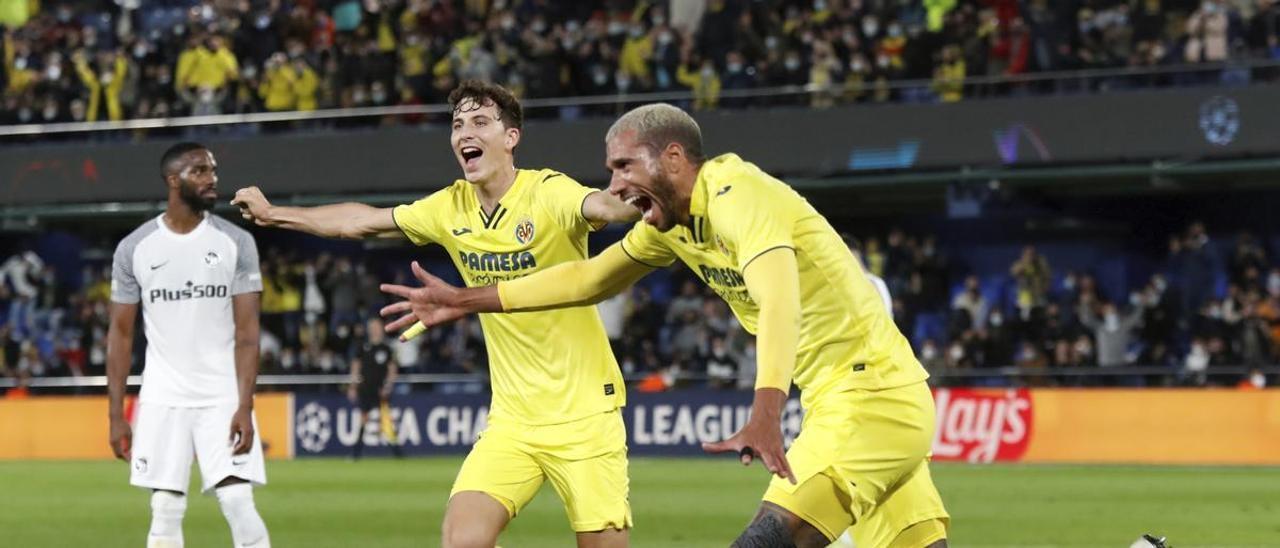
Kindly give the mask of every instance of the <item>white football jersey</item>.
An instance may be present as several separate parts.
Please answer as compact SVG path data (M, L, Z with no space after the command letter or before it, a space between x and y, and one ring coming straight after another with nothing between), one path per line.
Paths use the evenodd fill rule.
M175 233L167 227L161 215L143 224L119 243L113 258L112 301L130 304L141 303L147 346L140 401L175 406L199 407L238 401L234 354L235 326L232 303L232 296L263 290L255 241L248 232L217 216L206 213L204 220L188 234Z

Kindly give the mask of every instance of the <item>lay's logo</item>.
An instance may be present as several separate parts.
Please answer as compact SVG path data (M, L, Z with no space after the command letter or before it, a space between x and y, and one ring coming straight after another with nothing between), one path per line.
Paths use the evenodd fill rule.
M517 224L514 230L514 234L517 241L522 245L527 244L533 239L535 231L534 226L531 220L526 218Z
M936 430L932 446L933 458L940 461L965 461L975 463L987 463L995 461L1017 461L1025 454L1031 437L1032 413L1032 400L1028 389L984 390L938 388L934 393L937 415Z

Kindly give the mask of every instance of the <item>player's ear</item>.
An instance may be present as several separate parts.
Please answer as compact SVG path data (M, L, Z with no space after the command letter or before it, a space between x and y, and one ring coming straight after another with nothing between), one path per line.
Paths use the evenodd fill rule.
M674 142L670 142L662 152L660 160L664 170L670 173L674 173L678 171L683 161L686 161L685 150L681 144Z
M514 150L520 141L521 131L519 128L507 128L506 132L505 147L511 150Z

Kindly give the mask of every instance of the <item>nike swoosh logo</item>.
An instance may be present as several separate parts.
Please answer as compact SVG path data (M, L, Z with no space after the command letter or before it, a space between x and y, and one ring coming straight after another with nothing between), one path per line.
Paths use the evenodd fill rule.
M731 185L729 185L724 187L717 192L716 196L720 196L725 194L726 193L731 189Z
M451 231L454 236L459 236L470 233L472 232L470 228L458 228Z
M166 261L164 262L156 265L152 265L151 264L150 269L154 271L166 265L170 261Z

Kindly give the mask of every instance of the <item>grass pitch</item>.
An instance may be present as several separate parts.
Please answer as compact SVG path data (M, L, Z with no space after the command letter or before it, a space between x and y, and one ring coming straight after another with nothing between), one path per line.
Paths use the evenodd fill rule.
M1144 531L1167 535L1175 546L1280 546L1280 468L989 465L981 466L934 464L934 477L952 515L951 546L1126 546ZM355 463L342 460L272 461L268 463L269 486L257 491L257 503L271 531L273 545L281 548L406 547L438 546L441 515L460 458L395 460L370 459ZM0 547L142 547L149 521L149 494L127 485L128 468L121 462L0 462ZM728 459L631 459L631 498L636 527L631 535L633 547L727 547L753 513L768 478L760 466L745 469ZM514 522L499 542L506 548L574 546L561 504L549 485ZM224 548L232 542L214 497L192 496L184 525L188 548Z

